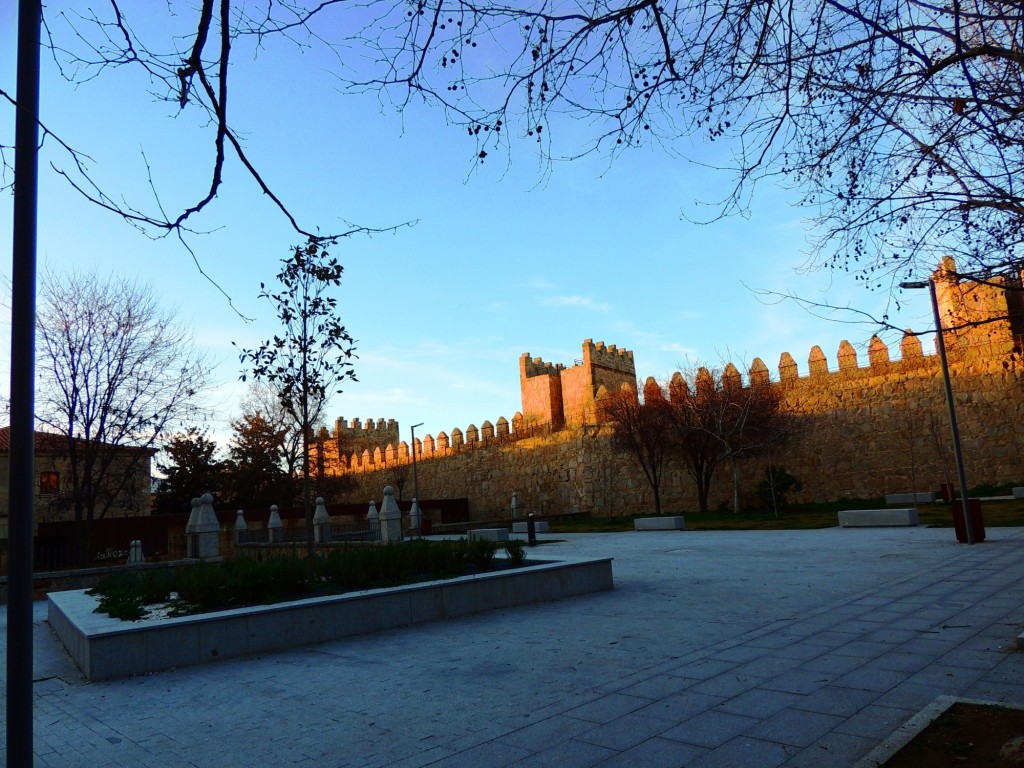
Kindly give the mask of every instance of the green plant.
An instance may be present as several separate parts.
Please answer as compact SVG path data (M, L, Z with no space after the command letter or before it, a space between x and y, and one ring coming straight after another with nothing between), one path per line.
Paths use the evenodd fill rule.
M173 602L171 614L178 615L215 610L224 607L224 587L227 580L225 570L211 563L201 562L182 569L179 574L179 578L176 582L178 596Z
M174 572L166 569L145 571L138 580L140 594L142 601L147 604L167 602L173 590Z
M139 588L139 580L135 574L122 572L109 575L103 578L99 583L89 594L96 594L100 596L96 612L101 612L122 620L135 621L144 617L147 613Z
M468 554L470 562L478 569L488 569L492 564L497 548L496 542L485 539L474 539L468 543Z
M100 595L100 610L118 618L133 620L146 616L146 604L168 602L171 615L186 615L239 606L271 603L308 594L314 585L333 592L400 584L424 578L446 578L464 574L470 566L481 572L492 568L497 546L495 542L483 540L470 542L460 539L456 541L420 541L336 550L317 560L312 568L309 561L294 554L265 559L241 557L221 563L201 562L187 567L145 572L142 576L131 572L120 572L104 578L91 593ZM524 541L511 541L505 548L512 563L520 566L525 559Z
M461 571L467 559L465 538L455 541L445 541L433 543L429 551L429 572L441 578L453 575Z
M525 549L525 543L521 540L509 540L505 545L505 550L509 560L514 566L521 566L525 561L526 552Z
M783 466L771 466L766 469L764 479L758 484L757 493L763 507L777 515L786 505L786 494L792 491L798 491L802 488L799 480L789 473Z

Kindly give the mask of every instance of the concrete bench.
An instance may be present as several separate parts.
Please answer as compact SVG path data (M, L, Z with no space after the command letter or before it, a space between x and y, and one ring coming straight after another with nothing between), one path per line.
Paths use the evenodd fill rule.
M670 530L685 530L684 516L680 515L678 516L666 516L660 517L638 518L634 520L634 526L636 531Z
M885 504L900 505L922 503L935 503L937 495L933 492L920 492L916 493L910 492L905 493L885 494Z
M488 540L498 542L507 542L509 539L509 532L507 528L488 528L484 529L471 529L469 532L469 540Z
M513 522L512 529L512 533L524 534L528 533L528 522ZM535 533L549 533L549 523L546 521L535 521Z
M838 512L839 527L880 527L903 526L917 526L919 522L917 509L913 508L894 508L890 509L848 510Z
M1024 487L1013 487L1011 493L1014 498L1024 498Z

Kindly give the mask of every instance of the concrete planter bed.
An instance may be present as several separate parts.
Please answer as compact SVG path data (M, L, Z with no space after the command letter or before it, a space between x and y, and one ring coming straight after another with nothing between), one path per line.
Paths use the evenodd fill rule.
M81 590L52 593L48 599L48 622L88 680L96 681L165 670L223 659L313 644L423 622L468 615L488 610L560 599L613 588L611 558L565 559L554 561L533 561L520 568L383 589L369 590L182 617L127 622L94 612L97 599Z

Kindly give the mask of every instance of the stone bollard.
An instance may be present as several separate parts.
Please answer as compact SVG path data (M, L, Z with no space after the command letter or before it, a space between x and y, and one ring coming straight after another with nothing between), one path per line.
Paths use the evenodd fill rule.
M283 524L279 514L279 510L277 505L271 505L270 516L267 524L268 534L268 540L271 544L283 542Z
M415 497L412 501L410 512L410 530L419 535L421 532L421 522L422 516L419 508L418 501Z
M244 533L247 529L247 524L244 517L244 511L240 509L236 512L235 533L235 541L237 545L243 543Z
M185 528L186 538L186 558L195 558L199 556L196 547L197 540L195 536L199 515L200 499L196 497L191 500L191 512Z
M141 540L133 540L130 544L128 563L129 565L140 564L145 562Z
M394 496L394 489L390 486L384 486L384 498L379 516L382 542L401 542L403 539L401 521L401 514Z
M200 498L197 521L193 534L195 542L194 551L197 558L206 559L219 557L219 539L220 527L213 508L213 498L211 493L205 493Z
M521 506L517 492L513 492L511 504L512 518L516 519L522 516L522 510Z
M381 536L379 518L379 514L374 501L371 499L367 516L368 526L371 534L374 540L380 540Z
M316 507L313 519L314 533L314 541L318 543L331 542L330 520L323 497L317 497L316 502Z

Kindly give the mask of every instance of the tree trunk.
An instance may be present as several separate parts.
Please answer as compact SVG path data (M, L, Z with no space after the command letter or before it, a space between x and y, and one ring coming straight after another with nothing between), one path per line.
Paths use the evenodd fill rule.
M740 473L738 461L734 458L731 459L733 473L733 511L735 515L740 512Z
M303 473L303 502L306 537L307 558L312 562L315 558L313 516L311 502L311 486L309 472L308 447L308 431L304 430L303 442L304 450Z

